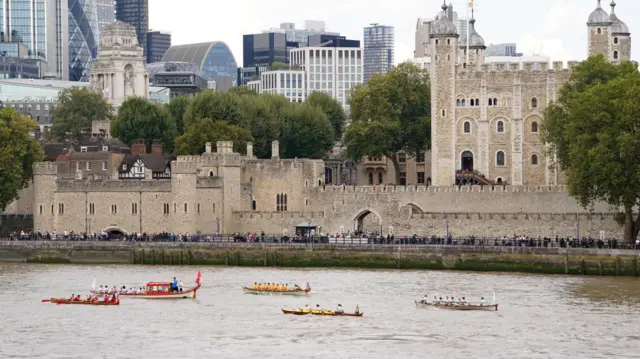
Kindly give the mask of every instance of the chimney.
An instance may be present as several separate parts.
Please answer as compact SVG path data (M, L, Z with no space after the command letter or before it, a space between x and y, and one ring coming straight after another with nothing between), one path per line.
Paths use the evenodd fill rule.
M248 158L252 158L254 157L253 152L253 146L252 142L247 142L246 153L247 151L246 155Z
M163 153L163 148L162 143L158 140L153 140L153 143L151 149L151 153Z
M131 154L132 156L136 156L139 154L146 154L146 145L144 141L144 140L139 139L133 141L131 147Z
M279 157L279 142L278 140L274 140L273 142L272 140L272 158L274 159L278 159Z
M205 153L211 153L211 148L212 146L211 142L206 142L205 149Z

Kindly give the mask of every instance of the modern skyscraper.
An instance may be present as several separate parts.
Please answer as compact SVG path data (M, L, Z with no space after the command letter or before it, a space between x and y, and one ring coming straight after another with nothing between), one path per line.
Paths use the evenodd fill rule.
M89 77L91 70L91 65L97 54L99 39L98 10L97 0L68 0L69 12L69 42L68 46L69 56L69 80L74 81L89 81Z
M364 49L363 53L364 63L364 83L367 83L373 74L378 73L386 73L394 64L394 28L391 26L386 26L377 24L373 24L369 27L364 27Z
M500 43L502 44L489 45L485 51L485 56L489 57L494 56L522 56L522 53L518 54L516 50L517 48L516 43Z
M97 7L99 30L102 31L105 26L110 24L115 21L115 13L114 0L97 0Z
M171 33L167 32L155 31L149 31L147 34L147 44L146 59L147 63L153 63L160 62L162 58L166 52L171 46Z
M34 58L46 59L47 63L43 76L49 78L68 79L68 65L69 18L68 5L66 0L5 0L0 3L0 42L17 42L25 45L28 52L27 57Z
M149 9L148 0L116 0L115 7L115 19L131 24L135 27L139 45L143 48L145 54L147 50L147 32L149 32L149 15L148 11Z
M296 29L294 23L281 23L279 28L273 28L261 31L264 33L283 33L286 37L286 41L299 43L301 48L307 44L309 35L319 34L334 35L338 36L340 33L327 31L325 21L305 20L305 29Z

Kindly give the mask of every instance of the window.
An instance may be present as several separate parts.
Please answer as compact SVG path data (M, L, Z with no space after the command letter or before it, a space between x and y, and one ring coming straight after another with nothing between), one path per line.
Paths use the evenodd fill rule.
M278 212L282 212L287 211L287 194L278 194L276 197L277 206L276 208Z
M138 212L138 204L136 203L132 203L131 206L131 213L132 215L136 215Z
M493 106L497 106L498 104L498 100L497 98L493 98Z
M463 127L463 132L465 133L469 133L471 132L471 128L470 123L471 122L465 121Z
M424 163L425 161L425 153L423 152L418 152L416 158L416 163Z
M450 39L447 39L447 45L450 45L451 44Z
M400 185L406 185L406 172L401 172L400 175Z
M378 184L382 184L383 182L383 173L384 172L380 171L378 173Z
M531 164L533 165L537 165L538 163L538 158L537 154L533 154L531 157Z
M475 102L474 99L470 99L470 106L473 106L471 107L475 106Z
M76 171L80 171L81 169L81 164L83 164L79 161L77 162L76 163Z
M186 203L184 203L184 213L187 213L188 211L188 204Z
M369 178L369 185L373 185L373 174L371 171L368 176Z
M39 205L39 214L42 215L43 211L43 206L41 205Z
M498 133L503 133L504 131L504 122L502 121L498 121L497 124L497 129L496 129Z
M111 206L111 213L113 214L117 214L117 205L113 204Z
M102 151L104 152L108 152L108 146L102 146Z
M480 106L480 102L479 99L476 98L475 101L476 106Z
M59 203L58 206L58 211L59 215L64 215L64 203Z
M436 45L440 44L439 43L439 41L437 38L435 41Z
M89 214L95 214L95 207L94 203L89 203Z
M613 56L614 59L618 59L618 51L614 51Z
M531 100L531 108L537 108L538 104L538 101L536 97L533 97Z
M498 151L496 154L496 165L499 166L504 166L505 164L505 155L503 151Z
M597 28L597 34L601 34L602 32L601 28Z
M406 154L404 153L398 153L398 162L401 163L406 163Z
M163 206L163 214L165 215L169 215L170 211L170 208L168 203L165 203Z
M174 213L177 213L177 205L178 204L174 203Z
M80 152L87 152L87 148L86 146L82 146L80 149Z
M87 171L91 171L91 162L88 161L86 164L86 169Z
M493 105L493 99L489 98L488 101L488 105L491 106Z
M618 39L616 36L614 39L614 44L618 44Z
M532 122L531 127L531 132L536 133L538 132L538 126L537 122L533 121L535 122Z
M466 106L465 101L465 99L462 99L461 101L461 105L462 107Z
M456 106L459 107L461 106L461 101L462 100L458 99L456 101Z
M200 214L200 205L198 202L197 207L197 213Z
M107 171L107 161L103 161L102 164L102 169L103 171Z
M420 184L425 184L425 173L423 172L417 172L417 183Z
M54 212L54 205L51 205L51 213L53 216Z
M443 117L447 116L446 115L446 113L444 109L441 111L442 118Z
M216 205L214 202L212 205L212 210L214 214L216 211Z

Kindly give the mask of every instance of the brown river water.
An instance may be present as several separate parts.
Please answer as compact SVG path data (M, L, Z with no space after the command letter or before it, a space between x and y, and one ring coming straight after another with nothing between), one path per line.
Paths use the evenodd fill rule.
M168 281L175 275L187 284L193 282L198 268L158 266L94 266L15 264L0 263L1 292L0 358L320 358L324 359L345 358L481 358L485 359L520 358L640 358L640 278L582 277L435 271L410 271L323 269L285 269L201 267L203 285L196 300L162 301L123 299L118 307L42 304L44 298L69 296L73 293L87 294L95 276L99 285L141 285L149 281ZM465 312L418 308L412 302L422 295L463 296L477 302L482 295L490 302L494 290L499 304L499 312ZM241 286L257 282L311 283L312 291L309 297L258 296L242 294ZM332 309L339 303L352 312L357 303L364 314L363 318L282 315L280 308L319 304Z

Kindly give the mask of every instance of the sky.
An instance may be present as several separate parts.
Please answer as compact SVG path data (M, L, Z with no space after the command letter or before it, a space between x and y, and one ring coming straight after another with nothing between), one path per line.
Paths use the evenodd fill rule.
M395 60L397 64L413 56L416 23L419 17L434 17L440 10L442 0L329 0L304 2L289 0L150 0L150 29L171 32L173 45L214 41L224 41L231 49L238 65L242 67L242 36L275 27L284 22L294 22L297 28L303 28L305 20L324 20L329 31L339 32L348 38L362 40L364 27L372 23L395 26ZM476 31L484 38L487 45L508 42L517 42L517 51L527 55L545 55L555 61L582 60L587 57L587 31L586 24L589 14L596 8L597 0L475 0ZM632 39L632 60L640 61L640 45L633 35L640 33L639 23L633 23L634 14L640 14L640 0L616 0L616 15L630 27ZM466 15L467 0L452 0L455 9L461 17ZM603 10L610 12L609 0L602 0Z

